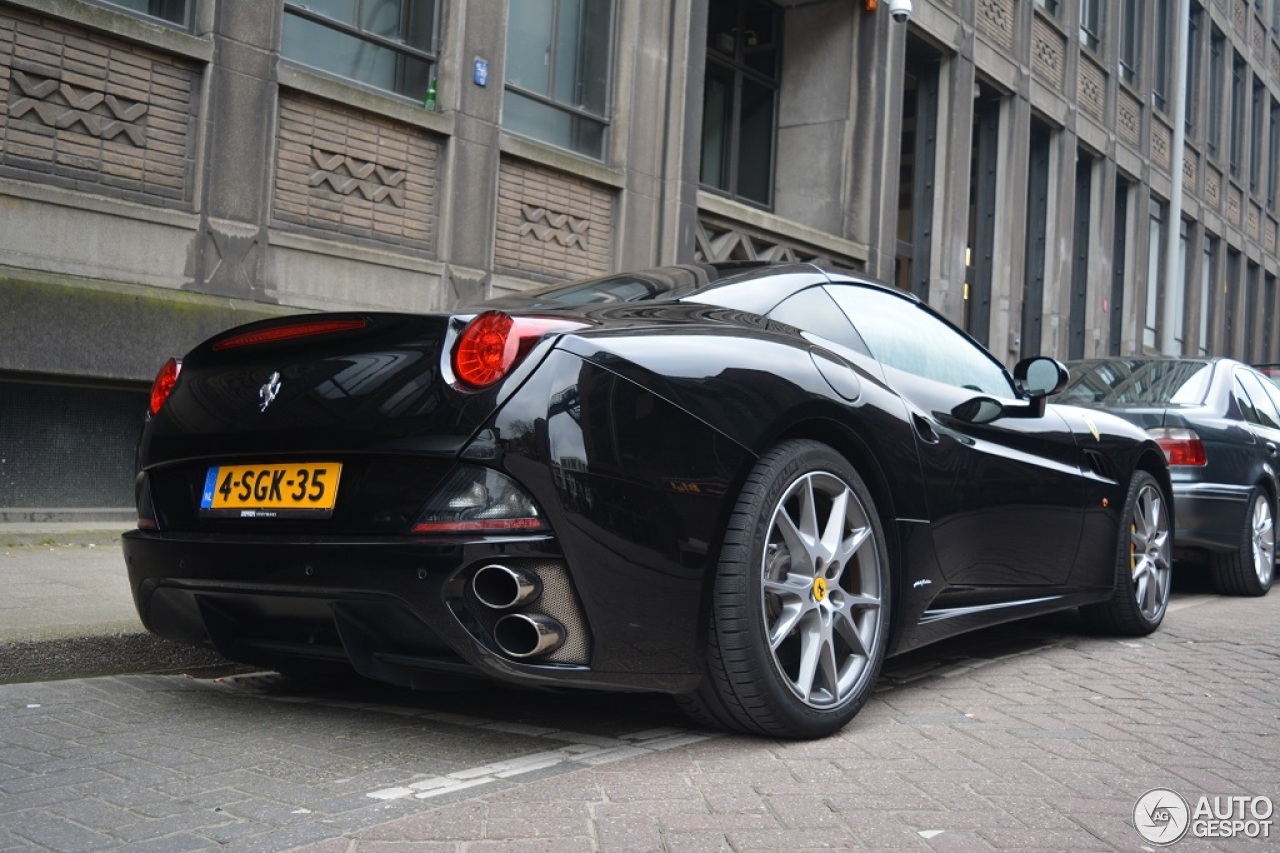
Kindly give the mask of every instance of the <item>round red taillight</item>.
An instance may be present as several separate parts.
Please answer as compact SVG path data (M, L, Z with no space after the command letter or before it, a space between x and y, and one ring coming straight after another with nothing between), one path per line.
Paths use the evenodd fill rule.
M171 357L161 369L157 375L151 388L149 410L151 415L157 414L169 396L176 384L180 373L182 364L180 360Z
M469 323L459 336L453 350L453 372L463 386L474 389L481 389L499 381L547 334L577 330L587 328L589 324L581 321L554 317L513 317L499 311L488 311L477 316Z
M488 386L502 377L515 361L517 341L511 333L514 323L512 317L500 312L487 312L476 317L464 330L458 339L454 354L454 368L457 378L465 384L474 387Z

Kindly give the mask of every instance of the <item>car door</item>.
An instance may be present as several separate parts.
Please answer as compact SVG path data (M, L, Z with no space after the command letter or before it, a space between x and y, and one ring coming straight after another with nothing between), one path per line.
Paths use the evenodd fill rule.
M1265 386L1270 382L1249 369L1241 368L1236 371L1234 392L1249 430L1256 437L1258 457L1247 476L1251 481L1245 485L1252 485L1260 475L1274 479L1280 462L1280 412Z
M943 575L953 585L1008 587L1066 583L1074 563L1082 527L1085 489L1075 439L1067 423L1051 409L1042 417L1002 417L985 424L970 423L951 414L958 405L983 395L1011 402L1018 396L1011 377L992 356L944 319L916 301L880 287L834 283L827 288L883 368L887 383L904 398L913 425L926 484L930 524Z

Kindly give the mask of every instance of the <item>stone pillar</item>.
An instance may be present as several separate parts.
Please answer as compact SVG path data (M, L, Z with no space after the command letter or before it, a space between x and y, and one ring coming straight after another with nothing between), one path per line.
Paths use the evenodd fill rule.
M215 3L212 37L215 57L206 78L202 169L197 207L201 223L188 260L188 289L223 296L269 302L264 272L272 168L273 132L278 95L276 75L283 6L278 3Z

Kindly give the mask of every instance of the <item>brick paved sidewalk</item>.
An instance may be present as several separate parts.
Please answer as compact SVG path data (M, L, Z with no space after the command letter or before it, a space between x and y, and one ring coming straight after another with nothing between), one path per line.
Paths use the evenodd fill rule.
M687 850L908 849L1151 850L1133 827L1133 805L1150 788L1171 788L1191 802L1201 795L1263 795L1280 800L1280 594L1261 599L1196 598L1169 615L1161 632L1138 641L1055 633L1038 636L1022 625L985 633L977 646L942 644L891 663L880 693L840 735L812 743L784 743L729 736L432 808L307 850L315 851L380 850L385 843L431 842L439 850ZM1220 849L1238 849L1246 840L1218 840ZM1014 648L1002 647L1001 634L1016 636Z
M890 662L877 694L847 729L823 741L791 743L689 730L666 699L501 690L456 694L414 694L365 688L319 691L259 675L212 682L168 676L132 676L0 686L0 849L205 849L375 851L394 848L461 851L910 849L1151 850L1132 826L1134 803L1150 788L1168 787L1192 802L1201 795L1263 795L1280 801L1280 636L1280 593L1256 600L1179 594L1161 632L1139 640L1090 636L1068 615L1005 626L929 647ZM1251 849L1246 840L1189 841L1177 849Z

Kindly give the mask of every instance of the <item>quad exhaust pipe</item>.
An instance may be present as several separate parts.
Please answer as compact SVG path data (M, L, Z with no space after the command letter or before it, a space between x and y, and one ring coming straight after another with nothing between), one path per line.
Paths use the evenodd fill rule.
M498 564L491 564L483 567L477 571L472 580L472 590L478 600L489 608L503 610L525 604L537 598L541 592L541 584L537 577L526 572Z
M551 653L562 645L566 636L565 628L559 621L542 614L526 614L520 613L503 616L494 626L494 639L501 651L512 657L522 659Z

